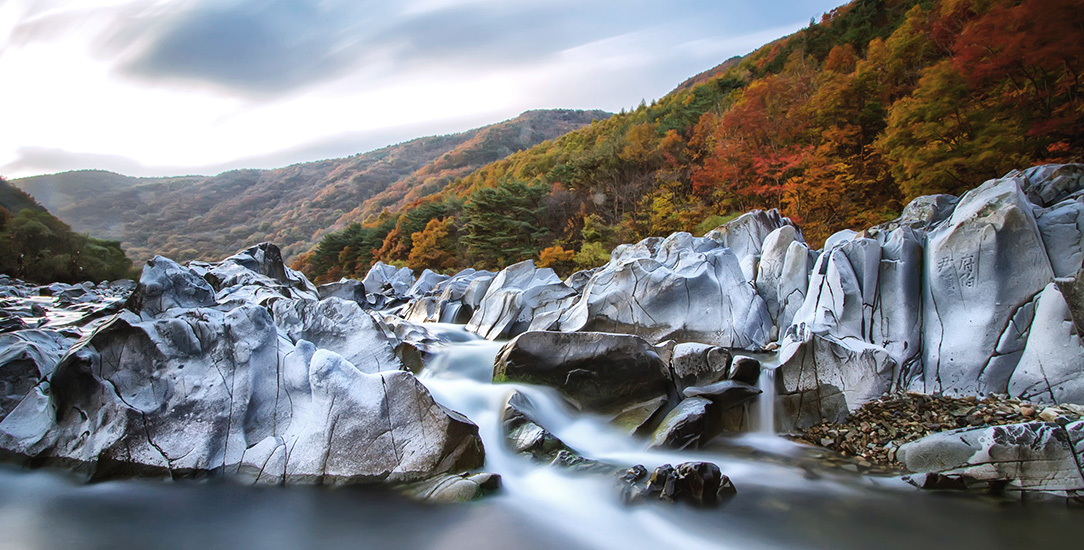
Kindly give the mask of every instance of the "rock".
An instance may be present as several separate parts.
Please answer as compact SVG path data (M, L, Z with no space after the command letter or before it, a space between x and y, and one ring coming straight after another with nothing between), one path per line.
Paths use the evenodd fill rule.
M129 299L126 307L137 313L152 317L174 308L193 308L210 307L216 304L214 288L193 269L183 267L167 258L157 256L147 262L142 272L137 289Z
M720 504L720 498L726 499L737 493L729 477L722 475L717 465L706 462L688 462L680 464L675 468L668 464L660 466L653 471L643 490L625 490L627 502L633 502L647 498L657 499L666 502L683 502L697 506L712 506ZM631 468L622 480L636 488L637 481L627 482L626 478L632 479L639 471L634 472Z
M49 377L62 356L76 340L50 330L21 330L0 335L0 421L27 395L30 390Z
M756 293L753 283L744 276L733 252L716 241L705 238L697 239L686 233L676 233L665 239L646 239L637 244L620 247L614 250L609 263L593 275L582 296L561 318L560 331L600 331L635 334L654 342L670 339L680 342L701 342L718 346L757 349L768 342L772 324L763 300Z
M1084 480L1077 457L1074 452L1074 443L1080 444L1070 436L1070 428L1051 423L1032 422L1011 425L962 429L938 433L901 446L897 452L897 458L909 469L916 472L962 475L986 482L1008 481L1010 487L1025 490L1065 492L1084 490ZM1079 432L1082 422L1078 422L1068 425Z
M675 380L680 387L696 386L708 384L727 377L731 358L730 354L726 349L705 344L693 343L681 343L674 346L670 361Z
M364 284L360 280L346 279L345 278L337 282L324 284L317 287L318 294L318 298L322 300L333 297L349 301L353 301L363 306L367 305L366 298L366 292Z
M636 336L601 333L526 332L506 344L497 355L493 376L495 382L525 382L555 388L579 410L617 417L624 413L635 412L635 418L629 420L638 426L654 414L673 390L667 366L658 356L650 343Z
M1034 314L1026 340L1026 344L1008 381L1007 388L1010 394L1025 399L1056 403L1084 403L1084 347L1074 325L1067 303L1056 285L1051 282L1041 293L1034 308Z
M810 272L816 257L801 239L801 235L794 226L785 225L771 232L765 239L756 277L756 288L758 293L764 300L769 314L777 327L788 327L792 323L793 317L804 301L808 288Z
M713 240L730 249L740 262L744 261L748 268L743 270L746 280L751 281L755 280L756 272L756 266L745 258L757 259L761 257L765 241L772 232L785 226L795 227L788 218L782 217L776 208L768 211L754 210L744 214L733 220L705 234L704 238ZM801 240L800 231L795 237Z
M1077 164L1049 164L1030 168L1022 172L1014 171L1005 176L1023 178L1022 189L1024 193L1031 202L1041 207L1047 207L1080 192L1084 187L1084 166Z
M751 385L756 385L759 380L762 368L760 362L754 358L742 355L736 355L732 358L728 379Z
M422 481L406 485L400 488L404 493L416 500L438 503L452 503L467 502L479 499L499 490L501 486L501 477L497 474L485 473L475 474L445 474Z
M576 453L555 436L536 422L533 418L535 411L534 405L526 395L516 390L507 400L503 409L501 419L502 432L506 441L511 447L513 451L519 454L526 454L537 460L551 462L561 450Z
M968 486L967 482L963 476L957 475L943 475L936 473L921 473L902 477L905 481L921 489L932 490L966 490Z
M1055 277L1073 277L1084 265L1084 194L1073 199L1068 199L1045 209L1037 209L1035 213L1037 225Z
M250 294L243 296L247 301L260 303L269 298L277 299L281 297L302 300L317 300L319 295L318 289L307 280L304 275L285 266L279 249L275 244L265 242L240 251L215 265L202 276L218 291L216 299L221 302L228 296L236 299L241 297L233 295L240 290ZM270 293L261 293L258 289L270 290Z
M556 323L562 311L568 308L577 293L565 285L550 268L537 269L530 259L504 269L491 282L477 310L467 325L467 329L491 340L515 336L528 330L548 330Z
M380 309L394 306L405 301L407 293L414 283L413 271L406 267L398 268L377 261L370 269L362 281L366 294L366 301L371 308Z
M682 393L686 398L704 398L712 401L720 412L742 404L762 393L757 387L734 380L725 380L708 385L685 388Z
M385 334L384 330L376 320L356 303L336 298L330 298L318 302L290 300L277 301L271 309L276 328L295 345L302 340L313 343L317 348L326 349L337 353L362 372L372 374L382 371L400 369L401 365L394 352L394 344Z
M436 273L429 269L425 269L417 278L414 283L407 291L407 296L414 297L421 297L431 292L440 284L450 279L450 276Z
M961 395L1007 391L1008 381L1015 366L1011 361L1001 361L993 369L989 363L997 352L1001 331L1020 307L1033 300L1052 280L1054 275L1033 214L1033 207L1021 189L1019 176L989 181L964 195L950 218L928 234L924 260L923 328L923 380L912 384L912 389Z
M713 437L719 433L718 421L713 421L712 414L713 402L701 397L690 397L683 400L665 416L651 438L648 448L693 449L699 448Z
M784 414L776 419L781 432L808 427L822 420L837 422L843 420L849 412L893 389L898 372L897 364L884 349L855 339L840 340L833 337L808 334L805 341L789 342L780 352L781 363L775 373Z
M906 227L917 231L928 230L950 217L960 199L952 195L941 194L921 196L914 199L906 205L899 218L876 227L881 231L888 233L892 232L901 227Z

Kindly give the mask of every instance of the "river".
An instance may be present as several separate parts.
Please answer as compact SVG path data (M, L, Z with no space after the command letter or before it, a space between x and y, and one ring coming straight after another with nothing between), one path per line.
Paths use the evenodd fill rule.
M441 404L463 413L478 425L488 454L485 470L501 474L504 487L496 494L477 503L439 506L416 503L385 490L353 488L250 487L223 480L197 482L119 481L84 484L55 472L0 468L0 549L121 549L226 548L295 549L314 548L589 549L808 548L859 549L1079 547L1081 511L1052 500L1021 501L1004 498L919 491L896 478L865 476L818 461L821 450L795 444L765 431L717 439L709 448L693 452L647 452L642 443L617 432L601 421L573 413L548 389L523 385L490 383L493 359L501 344L477 339L456 326L432 326L450 342L437 348L419 377ZM503 444L498 421L503 403L515 389L527 394L536 407L536 420L584 456L616 463L653 466L696 460L714 461L733 481L739 493L719 508L702 509L656 502L625 506L612 479L595 474L572 474L509 452Z

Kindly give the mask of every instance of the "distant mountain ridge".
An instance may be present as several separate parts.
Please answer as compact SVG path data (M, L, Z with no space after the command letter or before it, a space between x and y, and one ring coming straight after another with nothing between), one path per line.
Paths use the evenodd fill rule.
M386 207L396 208L441 189L456 178L494 161L610 116L605 111L557 110L535 110L503 122L455 134L419 138L350 157L303 163L272 170L234 170L211 176L137 178L99 170L86 170L12 180L13 184L27 192L77 231L121 242L128 254L139 261L159 253L182 261L219 258L258 241L282 242L287 259L308 250L326 233L379 214Z

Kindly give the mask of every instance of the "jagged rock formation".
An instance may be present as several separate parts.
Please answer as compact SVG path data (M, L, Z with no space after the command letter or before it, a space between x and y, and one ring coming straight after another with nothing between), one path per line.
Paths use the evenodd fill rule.
M139 475L186 476L224 473L261 483L307 483L412 482L481 467L483 452L477 429L469 420L440 406L403 366L390 332L355 303L336 298L317 301L317 290L300 274L284 267L276 246L265 244L245 250L220 263L183 267L160 256L149 262L126 309L83 338L56 363L54 353L38 348L30 363L6 361L6 365L33 365L37 375L21 400L0 423L0 448L11 458L65 466L98 478ZM19 334L29 345L34 334Z

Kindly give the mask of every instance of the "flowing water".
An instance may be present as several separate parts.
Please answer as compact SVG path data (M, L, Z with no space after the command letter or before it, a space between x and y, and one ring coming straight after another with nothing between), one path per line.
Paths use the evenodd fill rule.
M0 469L0 549L93 548L250 548L273 549L328 548L540 548L696 549L755 548L909 549L920 546L962 548L1079 547L1083 510L1067 508L1063 501L1016 501L975 496L921 492L895 478L868 477L825 465L817 457L825 452L798 445L763 430L739 436L718 438L709 448L692 452L647 452L642 442L620 434L599 420L574 413L550 389L522 385L490 383L493 358L501 344L471 338L459 327L439 325L432 327L454 342L437 350L419 377L438 401L477 422L488 454L485 471L500 473L504 486L497 494L474 504L443 506L421 505L389 492L364 489L276 488L239 486L226 481L172 483L129 481L80 485L56 473ZM572 474L511 453L501 440L499 418L504 401L515 389L526 393L535 405L536 420L584 456L614 463L656 465L697 460L714 461L733 481L739 493L719 508L703 509L653 502L632 506L621 505L614 480L595 474Z

